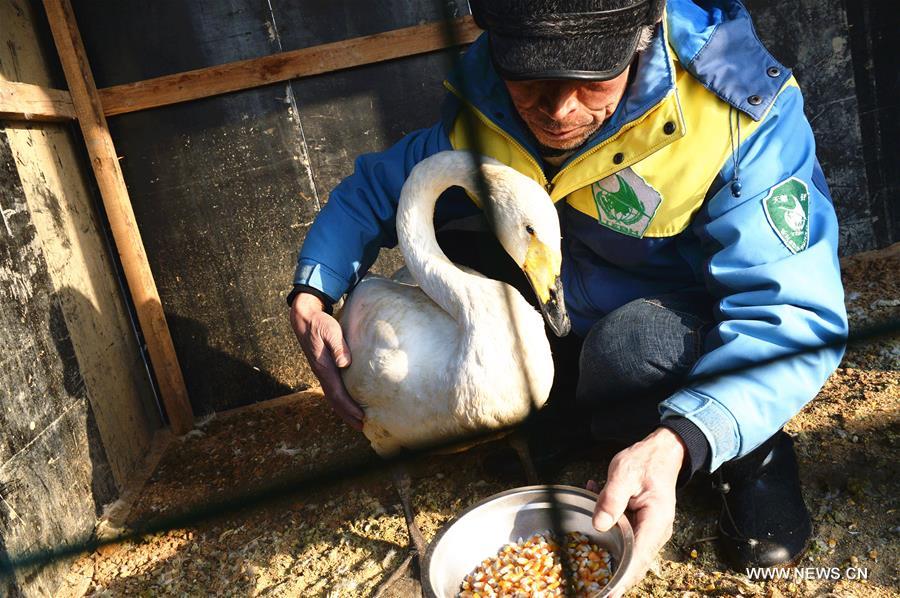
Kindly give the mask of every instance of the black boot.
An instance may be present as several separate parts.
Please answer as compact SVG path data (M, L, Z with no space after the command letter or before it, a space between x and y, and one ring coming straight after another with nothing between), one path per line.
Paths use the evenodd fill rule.
M780 431L755 450L742 458L723 464L717 473L718 482L714 484L721 494L723 505L719 520L719 545L725 562L736 571L743 572L749 567L768 567L791 564L799 560L806 548L812 532L811 519L802 496L797 462L791 437Z

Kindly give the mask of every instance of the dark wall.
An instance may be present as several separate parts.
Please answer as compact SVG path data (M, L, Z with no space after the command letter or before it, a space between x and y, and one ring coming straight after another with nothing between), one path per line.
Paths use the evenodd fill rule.
M895 2L888 0L845 0L850 47L853 58L855 89L859 110L865 170L868 181L868 195L876 242L880 247L900 239L900 141L900 50L898 46L898 33L900 29L900 13Z
M856 200L867 195L867 179L862 156L863 141L860 133L858 103L853 87L853 71L842 0L820 0L816 2L751 0L746 3L753 16L761 38L776 58L792 68L804 94L806 113L816 134L817 152L833 193L840 223L841 245L843 253L852 253L872 248L874 243L871 208L868 202L861 203Z
M102 506L117 495L112 473L100 440L83 378L62 309L63 296L53 290L41 244L32 221L6 132L0 127L0 285L0 465L0 564L11 555L18 556L89 537ZM35 571L19 570L14 579L0 579L0 594L25 591L33 595L54 595L63 563Z
M432 123L437 117L448 54L432 54L315 77L175 106L111 118L111 127L196 412L218 410L283 394L314 382L290 332L283 298L289 286L298 247L330 189L351 171L356 154L385 148L410 130ZM75 0L75 8L97 81L101 87L324 43L439 19L447 6L453 14L466 11L463 0L390 0L337 2L322 0L158 0ZM842 223L842 251L849 254L895 241L896 227L885 223L887 182L873 181L872 173L890 154L874 148L860 109L876 100L857 99L853 39L842 0L750 0L761 36L779 59L794 68L807 97L807 111L819 140L819 151Z
M109 119L110 125L196 413L203 413L266 399L306 387L312 379L289 328L284 297L291 284L297 249L330 188L352 171L353 158L360 152L377 150L435 119L445 59L433 54ZM106 86L379 32L441 18L444 10L436 3L412 1L345 2L265 0L125 2L118 0L83 0L74 4L98 86Z
M897 165L900 161L900 142L896 109L900 92L900 61L896 41L889 41L888 35L900 32L900 18L895 4L882 0L828 0L806 1L746 0L761 38L776 58L793 68L805 98L807 115L816 134L818 155L832 190L841 227L841 252L846 255L887 245L900 239L900 213L895 202L900 193Z

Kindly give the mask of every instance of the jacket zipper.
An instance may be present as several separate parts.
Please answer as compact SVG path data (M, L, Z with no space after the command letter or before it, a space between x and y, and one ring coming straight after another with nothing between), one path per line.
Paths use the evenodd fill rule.
M527 149L515 139L485 115L447 81L443 84L461 101L469 107L482 122L505 139L524 156L540 175L542 185L548 194L551 194L558 180L565 172L591 155L615 140L628 130L638 125L657 109L665 100L667 96L654 106L639 117L623 125L616 134L600 143L577 157L562 169L549 181L544 173L543 169Z
M562 174L602 148L616 140L623 134L632 128L636 127L658 109L668 97L668 94L658 103L645 112L639 117L623 125L614 135L595 146L586 152L578 156L558 172L553 178L549 186L552 187L556 185L556 182Z
M448 89L459 99L470 108L481 121L493 131L499 134L513 147L523 155L539 174L540 178L540 184L544 187L548 194L552 192L553 184L546 177L541 166L528 150L523 147L517 140L493 122L464 97L446 80L443 85Z

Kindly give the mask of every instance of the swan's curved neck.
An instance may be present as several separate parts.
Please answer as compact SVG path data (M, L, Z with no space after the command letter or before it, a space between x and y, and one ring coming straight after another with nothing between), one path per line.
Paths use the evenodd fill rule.
M485 279L466 273L451 262L438 245L435 234L433 220L436 202L441 193L452 186L461 186L471 193L477 193L477 167L471 156L460 152L446 152L432 157L415 168L405 183L398 206L397 223L398 240L408 269L423 291L445 311L458 322L466 321L479 310L469 309L477 293L484 293Z

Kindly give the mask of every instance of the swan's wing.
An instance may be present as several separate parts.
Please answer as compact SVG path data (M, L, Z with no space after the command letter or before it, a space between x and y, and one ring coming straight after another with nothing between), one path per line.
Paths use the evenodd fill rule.
M443 435L443 430L452 425L449 404L457 382L447 373L459 370L453 365L459 358L459 328L452 319L417 287L385 279L366 279L360 283L351 295L342 315L343 332L351 351L351 365L341 373L350 395L364 406L370 433L366 432L376 450L394 443L400 446L412 446Z
M367 417L364 432L380 454L389 454L401 447L413 447L465 432L517 423L530 409L532 395L541 406L546 398L553 377L552 360L541 316L511 286L496 284L508 296L506 301L481 303L471 308L479 310L478 336L469 335L418 287L382 278L363 280L352 293L342 316L342 323L352 358L351 366L341 372L350 395L364 405ZM516 349L501 350L511 342ZM521 376L526 371L537 375Z
M365 375L366 390L379 382L420 391L426 390L423 385L436 379L435 372L446 372L450 360L458 357L456 349L461 334L455 321L438 306L418 287L383 279L366 279L357 286L344 309L341 319L344 335L350 347L352 363L344 378Z

